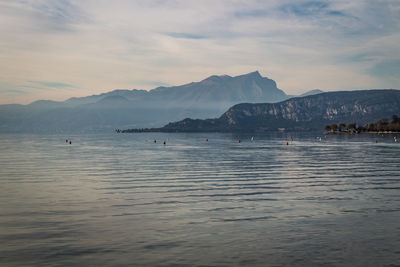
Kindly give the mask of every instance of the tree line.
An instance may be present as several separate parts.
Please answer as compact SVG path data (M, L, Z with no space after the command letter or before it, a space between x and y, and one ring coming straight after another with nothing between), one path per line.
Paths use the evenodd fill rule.
M400 132L400 118L396 115L392 115L392 121L387 120L389 119L384 118L376 122L368 124L362 126L358 126L354 123L346 124L343 123L326 125L325 130L330 132L337 133L337 132L344 133L350 133L373 132Z

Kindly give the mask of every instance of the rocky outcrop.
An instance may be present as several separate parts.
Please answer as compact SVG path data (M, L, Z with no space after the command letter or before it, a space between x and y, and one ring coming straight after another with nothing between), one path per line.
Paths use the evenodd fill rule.
M219 131L223 132L232 131L260 131L275 130L284 128L288 130L322 130L326 124L343 122L350 123L355 123L361 125L384 118L390 118L394 114L400 114L400 90L364 90L362 91L353 91L331 92L303 97L294 98L278 103L248 104L239 104L232 107L217 119L199 120L186 119L182 121L171 123L156 130L169 132L180 131Z

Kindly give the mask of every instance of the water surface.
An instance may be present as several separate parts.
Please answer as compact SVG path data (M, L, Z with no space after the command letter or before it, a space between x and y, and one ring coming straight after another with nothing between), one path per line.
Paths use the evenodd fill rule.
M0 265L86 265L221 266L279 266L286 265L309 266L400 266L400 144L394 142L393 136L355 135L329 136L320 140L316 134L288 134L282 133L255 135L253 143L248 135L222 134L179 134L144 133L138 134L74 135L0 135ZM71 146L64 139L72 139Z

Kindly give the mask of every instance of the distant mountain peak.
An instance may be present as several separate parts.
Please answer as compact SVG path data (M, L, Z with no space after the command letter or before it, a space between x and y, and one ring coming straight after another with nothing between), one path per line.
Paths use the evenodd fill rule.
M250 72L249 73L236 76L233 78L241 78L245 77L248 78L263 78L257 69L256 71Z
M260 76L261 78L261 75L258 70L251 72L246 75L250 75L255 76Z
M262 76L257 70L249 73L237 76L221 75L213 75L203 80L176 86L162 86L148 91L142 90L116 89L105 93L78 98L71 98L63 102L57 103L39 102L34 105L21 108L14 108L15 121L5 120L0 117L0 126L7 129L16 129L15 120L21 122L18 127L23 131L32 127L36 127L41 131L47 131L51 129L60 130L60 129L78 131L114 127L151 127L163 125L169 121L176 121L186 117L200 118L215 117L219 116L233 105L240 103L270 103L277 102L287 99L287 95L279 89L273 80ZM36 126L47 124L46 128ZM53 112L48 112L50 108Z
M315 90L311 90L304 93L298 96L302 97L312 95L323 93L325 92L319 89L313 89Z
M244 78L242 77L255 78L263 78L257 69L256 71L255 71L245 74L238 75L233 77L225 74L223 75L213 75L208 77L201 81L222 81L227 79Z
M201 81L202 82L209 82L209 81L213 82L217 82L228 79L231 79L232 77L228 75L214 75L210 76Z

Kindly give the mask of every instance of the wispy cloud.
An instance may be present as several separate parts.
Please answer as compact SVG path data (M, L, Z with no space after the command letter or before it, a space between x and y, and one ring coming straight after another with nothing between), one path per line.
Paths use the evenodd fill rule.
M59 88L74 87L73 85L65 83L58 82L46 81L27 81L37 86L49 88Z
M195 39L203 39L207 37L203 35L194 34L190 33L166 33L166 35L167 35L174 38L178 38Z
M238 17L239 18L244 18L253 17L257 18L258 17L265 17L271 14L271 11L270 11L266 9L252 9L250 10L241 10L234 12L234 16Z
M17 95L21 95L26 94L26 91L19 90L15 89L5 89L4 92L6 94Z
M283 13L288 14L292 14L298 16L317 16L326 15L330 12L329 9L329 4L328 2L318 1L311 1L307 2L296 2L284 4L280 7L280 9Z
M44 0L3 0L0 4L1 10L8 15L15 17L15 22L29 21L32 23L26 24L24 28L33 31L43 32L64 31L72 30L72 26L83 22L87 22L87 16L85 16L84 11L78 6L67 0L52 1Z
M384 78L389 77L398 79L400 83L400 59L396 59L394 60L385 60L376 64L370 69L370 73L373 75Z
M86 1L70 0L51 1L47 0L0 0L0 69L0 81L8 83L12 89L27 91L29 86L34 87L27 94L31 100L42 98L58 99L98 93L117 88L139 88L151 89L159 83L175 85L200 80L211 74L225 74L234 75L248 72L258 69L264 75L276 80L279 87L291 94L314 88L333 90L361 88L399 87L398 81L379 72L380 69L394 70L398 66L387 62L399 60L400 50L400 2L393 0L330 1L326 0L304 1L274 0L268 1L252 0L190 1L176 0L122 1L90 0ZM0 97L4 103L12 99L5 96L5 89L0 88ZM25 81L40 81L31 84Z

